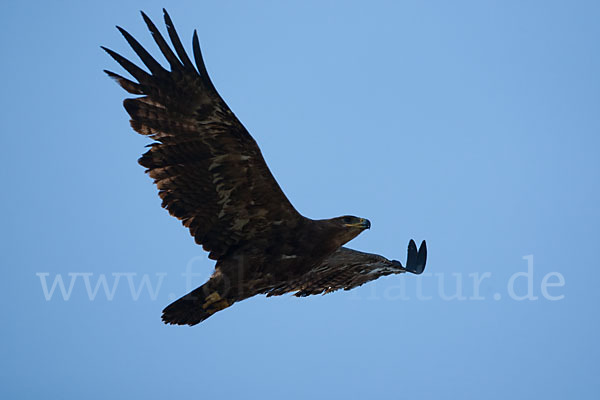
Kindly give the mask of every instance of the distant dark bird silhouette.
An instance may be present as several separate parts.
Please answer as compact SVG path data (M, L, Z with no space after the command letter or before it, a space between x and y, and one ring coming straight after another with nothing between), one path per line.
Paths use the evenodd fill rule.
M424 271L427 250L425 241L418 247L410 240L406 265L380 256L340 247L371 226L367 219L351 216L312 221L298 213L286 197L269 170L255 141L221 98L208 75L202 56L196 31L193 36L194 65L186 53L167 12L163 10L168 33L174 52L153 23L142 11L142 16L154 39L170 66L170 71L165 69L126 31L117 27L150 72L145 71L112 50L101 47L133 77L133 81L109 71L104 71L129 93L142 96L123 100L134 130L155 140L139 161L156 184L164 207L183 224L216 262L215 271L206 283L165 308L161 319L167 324L194 325L234 303L258 294L277 295L292 292L299 296L327 293L340 289L348 290L385 275L409 272L420 274Z

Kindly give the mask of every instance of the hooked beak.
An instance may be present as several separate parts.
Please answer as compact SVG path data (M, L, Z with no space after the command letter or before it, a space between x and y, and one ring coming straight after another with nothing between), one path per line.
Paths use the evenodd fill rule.
M371 225L370 221L369 220L364 218L360 218L359 222L351 224L347 224L348 227L353 227L363 229L370 229Z
M365 229L370 229L371 225L370 221L367 219L363 219L362 221L362 225L364 228Z

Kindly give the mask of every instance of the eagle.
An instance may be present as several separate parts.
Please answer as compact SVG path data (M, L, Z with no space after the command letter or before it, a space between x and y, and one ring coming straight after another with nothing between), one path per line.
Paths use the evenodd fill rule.
M138 97L124 99L123 105L131 119L130 124L135 131L152 139L149 150L138 159L156 185L164 208L188 228L196 243L202 246L209 258L216 261L214 273L206 283L167 306L162 313L162 319L166 324L195 325L235 303L259 294L274 296L292 292L299 297L333 292L339 289L349 290L383 276L408 272L419 274L425 269L427 253L425 240L418 249L414 241L410 239L406 264L377 255L358 251L342 246L372 225L368 219L347 215L329 219L314 220L301 215L290 202L271 173L256 142L220 96L208 75L195 30L192 39L194 64L186 53L167 10L162 10L171 47L145 12L141 15L153 38L169 65L169 69L164 68L136 39L121 27L117 28L147 69L143 69L112 50L101 47L135 79L129 79L108 70L103 71L129 93Z

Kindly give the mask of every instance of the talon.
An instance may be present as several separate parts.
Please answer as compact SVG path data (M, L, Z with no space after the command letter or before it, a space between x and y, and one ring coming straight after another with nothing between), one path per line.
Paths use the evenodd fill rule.
M217 302L211 303L207 309L207 311L209 311L213 313L215 313L230 306L231 304L225 299L223 299Z
M204 308L206 308L213 304L214 303L215 303L222 299L221 298L219 294L216 292L214 292L207 296L203 305Z

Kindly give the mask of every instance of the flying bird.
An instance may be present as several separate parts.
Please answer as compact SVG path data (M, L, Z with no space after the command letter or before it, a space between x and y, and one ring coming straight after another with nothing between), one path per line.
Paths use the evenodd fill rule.
M349 290L385 275L409 272L420 275L425 267L427 252L425 240L418 249L413 239L409 243L406 264L377 255L350 249L342 246L371 226L368 219L347 215L329 219L315 220L302 216L292 205L271 173L256 142L229 108L214 87L204 63L196 30L192 42L195 65L186 53L168 13L163 9L170 45L147 15L142 12L142 17L169 66L166 70L125 29L117 28L146 67L146 71L112 50L101 47L135 79L131 80L110 71L104 71L128 92L139 97L124 99L124 107L131 117L130 124L135 131L154 140L149 149L139 160L156 185L164 208L181 221L195 239L216 263L214 273L206 283L169 305L163 310L162 319L166 324L195 325L217 312L247 298L260 294L270 296L291 293L300 296L330 293L339 289Z

